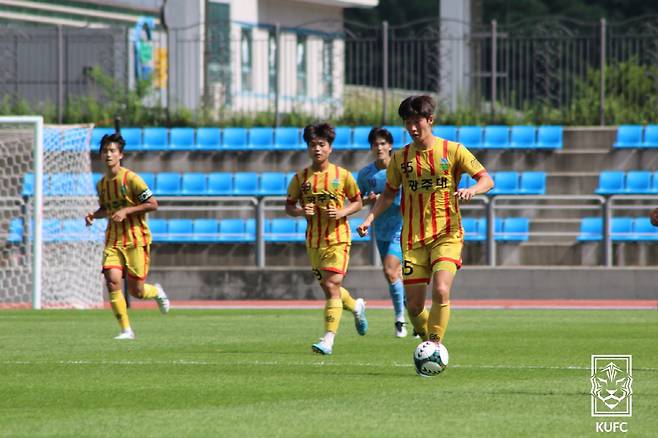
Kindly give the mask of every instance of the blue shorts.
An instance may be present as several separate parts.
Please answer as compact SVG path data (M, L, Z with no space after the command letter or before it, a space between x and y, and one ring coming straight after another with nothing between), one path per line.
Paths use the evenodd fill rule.
M395 256L401 263L402 259L402 254L400 242L400 234L401 233L397 232L392 240L386 241L376 239L376 241L380 256L383 261L386 256L390 255Z

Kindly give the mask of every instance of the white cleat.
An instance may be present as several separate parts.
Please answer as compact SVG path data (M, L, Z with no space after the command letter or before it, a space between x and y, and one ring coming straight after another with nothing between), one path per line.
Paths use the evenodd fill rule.
M160 284L156 282L155 286L158 291L158 294L155 299L162 314L168 314L170 307L170 302L164 290Z
M395 336L399 338L402 338L407 336L407 334L406 323L402 321L396 321L395 324Z
M122 332L117 336L113 339L120 340L133 340L135 339L135 335L133 331L130 329L126 329L128 330L122 330Z

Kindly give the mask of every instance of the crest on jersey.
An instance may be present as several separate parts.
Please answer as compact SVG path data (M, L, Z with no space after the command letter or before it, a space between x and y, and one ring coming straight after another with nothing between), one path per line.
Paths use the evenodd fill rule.
M449 169L449 162L447 158L442 158L441 161L441 169L444 170L444 171Z
M338 178L335 178L332 182L331 184L334 189L336 189L340 186L340 182Z

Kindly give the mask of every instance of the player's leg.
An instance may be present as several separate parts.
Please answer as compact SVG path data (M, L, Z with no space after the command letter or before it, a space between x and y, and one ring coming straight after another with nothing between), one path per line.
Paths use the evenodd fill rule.
M432 258L433 262L432 271L432 306L430 310L428 326L429 335L429 339L435 342L441 342L444 338L448 325L450 317L450 295L453 282L457 271L461 265L461 252L463 244L460 239L454 239L441 240L437 245L432 248Z
M120 326L121 332L115 339L134 339L134 333L131 328L127 311L127 304L124 297L122 288L123 274L125 267L125 260L119 248L105 248L103 255L103 272L105 279L112 309L115 316Z
M430 280L430 265L429 254L425 246L412 250L406 251L403 255L403 262L402 269L407 311L415 332L425 341L428 337L428 323L429 313L425 307L427 285Z
M150 246L130 248L125 250L128 285L128 292L133 296L140 299L152 299L156 301L160 309L163 314L168 312L170 306L168 298L162 287L158 284L149 284L145 282L149 267L150 261Z
M383 271L386 279L389 285L389 294L391 298L394 310L395 320L395 333L397 337L405 337L407 334L405 326L404 311L404 288L402 280L401 260L402 256L399 241L379 241L378 239L377 243L380 255L382 258Z

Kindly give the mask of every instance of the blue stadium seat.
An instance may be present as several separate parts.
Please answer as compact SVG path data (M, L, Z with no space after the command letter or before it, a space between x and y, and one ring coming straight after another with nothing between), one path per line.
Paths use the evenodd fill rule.
M406 130L400 126L395 126L387 125L382 127L387 130L392 134L393 140L393 149L397 149L400 148L408 143L407 139Z
M464 239L467 241L479 241L484 240L484 236L479 233L478 227L479 223L477 218L469 217L462 217L462 226L464 230Z
M43 242L55 242L62 241L62 234L61 223L59 219L48 218L44 218L42 224L42 236Z
M142 133L142 129L130 127L121 129L121 136L125 139L126 145L123 151L138 151L143 148Z
M458 185L458 189L463 189L468 188L476 184L477 181L469 175L465 173L461 175L461 177L460 181Z
M253 172L236 172L234 175L234 182L233 195L246 196L253 196L258 194L258 190L259 180L258 174Z
M65 242L79 242L88 241L92 240L91 230L87 227L86 227L84 219L77 218L75 219L64 219L62 222L62 235L61 240Z
M44 151L55 151L55 152L64 150L63 145L63 138L60 130L52 128L43 128L43 137Z
M457 141L457 130L456 126L448 125L444 125L440 126L436 126L432 128L432 132L434 136L451 141Z
M21 195L25 197L33 196L35 188L35 178L33 173L27 173L23 175Z
M153 191L155 187L155 174L150 172L141 172L137 175L139 175L147 186L153 193Z
M300 136L299 129L295 127L280 127L275 129L274 134L274 148L278 150L301 150L305 149L305 144L300 140Z
M104 242L105 238L105 234L107 227L108 220L104 218L100 219L96 219L93 223L90 230L91 235L90 240L97 242Z
M155 188L153 191L154 194L158 196L181 196L181 176L179 173L171 172L162 172L156 174L155 179Z
M245 222L243 219L235 218L223 219L219 221L219 232L218 241L224 243L233 243L244 242L246 241L245 226Z
M46 179L46 183L44 187L44 196L73 196L75 192L73 174L67 173L54 173L49 175L43 175Z
M308 221L304 218L297 218L296 221L296 228L297 238L299 242L305 242L306 236L306 232Z
M228 128L224 128L222 138L222 149L227 150L243 150L247 149L247 131L245 128L237 127L232 127Z
M503 240L504 236L503 230L504 226L504 219L500 217L495 217L494 226L494 238L496 241L501 240ZM485 221L485 231L486 229L486 219Z
M482 148L482 128L479 126L461 126L458 131L458 141L469 149L475 149Z
M221 139L220 132L220 128L210 128L206 127L204 128L198 128L196 134L196 149L204 151L215 151L220 149L221 145L220 141Z
M509 147L509 133L510 131L508 126L500 126L492 125L484 127L484 148L491 149L504 149Z
M578 237L577 236L577 241L583 242L596 241L601 241L603 234L603 219L600 217L585 217L581 219L580 228L580 233Z
M259 195L269 196L276 195L283 195L287 193L286 178L286 174L279 172L263 172L260 177L260 186L258 192Z
M365 126L356 126L353 131L353 139L351 149L362 150L366 150L370 149L370 145L368 142L368 136L372 128Z
M347 126L340 126L336 128L336 136L332 146L334 149L341 150L350 149L352 146L352 128Z
M174 150L191 150L195 148L195 132L194 128L172 128L170 131L170 135L169 148L167 149Z
M12 218L9 225L8 232L8 236L7 241L10 243L21 243L23 240L24 229L23 224L23 220L20 218Z
M540 126L537 131L537 138L536 149L563 149L563 126Z
M249 129L249 144L248 149L257 150L270 150L274 148L273 139L273 129L268 127L257 127Z
M182 174L182 185L181 194L189 196L203 196L208 194L207 181L207 175L204 173L190 172Z
M192 241L199 243L214 243L219 241L219 222L215 219L194 219L193 222L193 230Z
M635 236L633 234L633 219L630 217L613 217L611 227L611 237L613 241L618 242L632 241L635 240Z
M636 148L642 146L642 135L643 127L640 125L620 125L617 131L617 135L615 143L613 145L614 148Z
M523 242L529 240L529 219L522 217L509 217L504 219L503 224L503 232L498 240L512 242Z
M114 128L104 127L95 127L92 132L90 148L92 152L98 153L100 149L100 142L103 136L111 134L114 132Z
M520 194L537 195L542 195L546 193L546 172L522 172L520 178L520 187L519 192Z
M93 174L92 172L92 182L94 189L94 193L96 193L96 187L99 181L103 178L103 174L101 173L94 172Z
M77 196L93 196L97 195L95 186L94 175L91 173L75 173L71 175L73 188L72 195Z
M634 219L633 228L634 238L640 241L658 241L658 227L653 226L650 221L649 217L638 217Z
M256 223L255 219L247 219L245 222L245 241L248 242L255 242L256 238Z
M72 129L68 129L63 131L63 139L62 150L65 151L81 152L86 150L87 146L86 142L88 133L88 128L74 128ZM90 147L94 147L91 144Z
M286 193L287 195L287 190L290 184L290 183L295 176L296 174L296 172L290 172L286 174L285 186L286 188Z
M658 171L657 171L653 173L652 178L652 182L650 192L653 194L658 194Z
M367 236L363 237L360 236L357 231L357 227L363 222L363 218L356 217L352 217L348 219L348 221L350 226L352 242L365 242L370 240L372 233L369 233Z
M599 181L597 189L596 188L595 193L600 194L620 194L625 193L625 173L622 171L602 171L599 177Z
M208 174L207 186L208 188L207 195L220 196L229 195L233 194L233 174L226 172L216 172Z
M536 138L535 140L537 129L533 126L512 126L511 131L511 137L510 148L517 149L533 149L536 145Z
M168 234L167 241L180 243L191 242L193 241L193 219L168 219Z
M148 128L144 128L143 133L143 142L142 146L140 150L151 151L163 151L168 148L167 129L160 127L150 127Z
M519 174L516 172L496 172L492 177L494 180L495 184L494 188L487 194L494 195L513 195L519 193Z
M269 232L265 236L265 240L269 242L276 242L278 243L298 241L297 226L296 220L292 218L274 218L269 221Z
M631 194L647 194L651 193L651 180L652 174L648 171L629 171L626 175L626 183L625 192Z
M166 242L168 239L168 223L166 219L154 218L148 218L148 226L150 230L152 237L153 242Z
M487 240L487 219L484 217L482 217L477 219L477 234L475 240L479 241L483 241ZM501 224L502 225L502 221L498 220ZM502 231L502 226L501 228Z
M641 146L644 148L658 148L658 125L646 125L644 132L644 139Z

